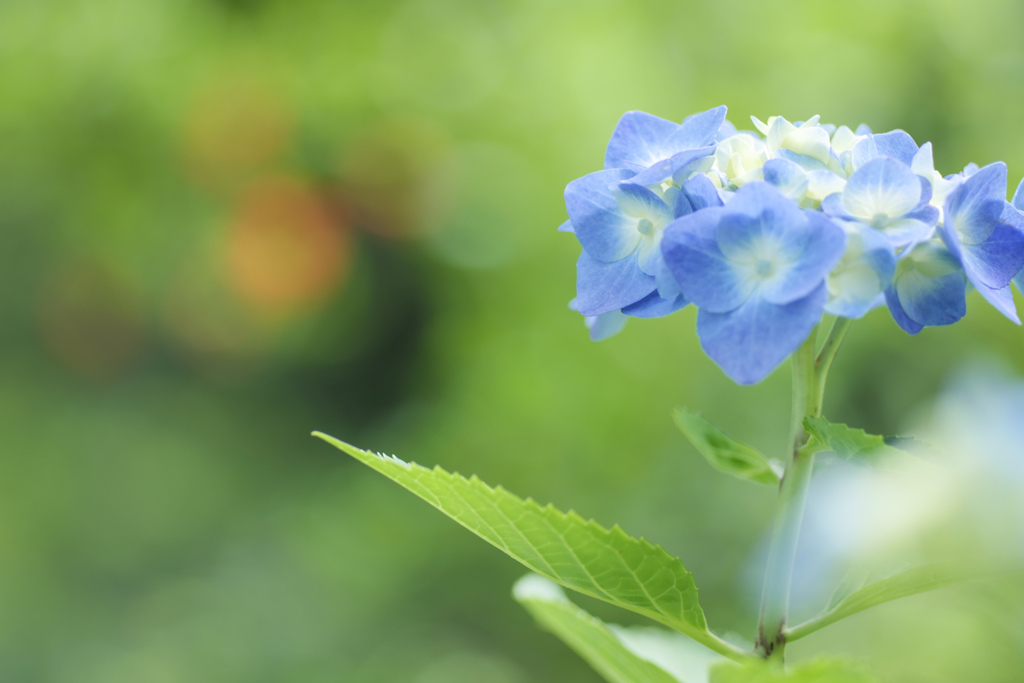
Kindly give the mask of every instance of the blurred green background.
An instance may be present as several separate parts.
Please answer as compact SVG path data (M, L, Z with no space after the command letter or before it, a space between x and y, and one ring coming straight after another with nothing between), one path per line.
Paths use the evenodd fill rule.
M736 387L698 350L692 308L666 319L630 322L623 334L599 345L588 342L581 318L568 310L579 246L554 228L565 219L562 191L567 182L600 167L608 137L622 112L639 108L673 120L724 102L741 128L752 114L906 129L919 143L932 139L940 171L1004 159L1014 187L1024 170L1024 6L1019 1L715 2L367 0L0 0L0 485L0 680L21 682L376 681L597 681L596 675L551 636L538 631L509 595L522 568L383 478L307 435L316 428L362 446L470 474L662 543L694 572L712 628L751 637L756 619L758 553L775 493L721 477L701 461L668 419L674 405L694 406L735 436L775 454L786 437L789 385L783 370L756 387ZM977 586L913 598L869 612L790 648L796 659L827 652L862 658L887 682L1024 679L1022 596ZM882 310L855 324L833 371L826 415L882 433L894 433L935 394L950 371L972 354L995 355L1024 371L1023 333L972 294L964 322L909 338ZM622 623L635 619L588 602L588 609Z

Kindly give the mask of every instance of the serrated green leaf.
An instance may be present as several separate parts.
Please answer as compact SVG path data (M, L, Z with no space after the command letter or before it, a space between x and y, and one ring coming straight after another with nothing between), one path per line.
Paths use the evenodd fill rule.
M885 437L868 434L864 430L853 428L841 423L831 423L823 418L809 416L804 418L804 426L808 433L826 448L842 459L853 462L876 465L884 465L892 462L901 457L905 457L907 453L920 447L920 442L908 437Z
M532 573L517 582L512 592L518 602L522 604L543 627L558 637L586 661L610 683L681 683L679 679L628 649L606 624L570 602L558 586L538 575Z
M767 458L755 449L732 439L698 413L684 408L677 408L673 414L674 421L680 430L703 457L717 470L744 480L767 484L779 484L780 474Z
M531 499L521 499L500 487L492 488L474 476L468 479L436 467L432 470L391 457L365 451L315 431L317 436L393 480L533 571L565 587L641 614L683 633L713 650L736 660L747 660L750 655L716 637L708 631L693 577L679 559L645 540L631 537L617 526L607 529L572 512L564 513L550 505L543 507Z
M787 632L787 639L793 641L845 618L876 605L903 597L947 587L959 583L1010 574L1006 572L985 571L963 565L942 563L922 566L898 573L854 590L837 602L834 607L818 617L794 627Z
M712 669L710 683L875 683L876 679L860 666L851 662L839 660L826 660L822 659L802 664L789 670L770 663L757 663L746 666L740 666L732 663L722 664Z

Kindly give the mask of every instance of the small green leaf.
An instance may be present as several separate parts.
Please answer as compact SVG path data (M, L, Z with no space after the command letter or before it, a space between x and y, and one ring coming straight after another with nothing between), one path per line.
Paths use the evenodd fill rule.
M791 629L786 634L789 641L796 640L847 617L874 606L903 597L942 588L969 581L1013 575L1013 571L999 571L985 570L960 564L938 563L918 567L898 573L862 587L849 593L823 614Z
M712 669L709 683L875 683L876 679L857 664L841 660L829 660L821 659L802 664L788 670L771 663L756 663L745 667L730 663L719 665Z
M365 451L315 431L317 436L393 480L533 571L563 586L643 615L681 632L717 652L739 661L753 657L708 632L693 576L678 558L673 557L660 547L630 536L617 526L609 530L572 512L564 513L549 505L543 507L531 499L521 499L500 487L491 488L474 476L468 479L436 467L432 470L391 457Z
M804 426L808 433L826 448L832 451L838 457L848 461L876 465L884 465L920 447L920 442L908 437L885 437L868 434L864 430L852 428L842 423L831 423L823 418L809 416L804 418Z
M697 450L715 469L738 478L759 483L778 485L780 473L765 456L755 449L732 439L696 412L683 408L677 408L673 414L674 421L680 430Z
M519 580L514 587L513 594L517 601L524 606L543 627L555 635L585 660L610 683L681 683L678 679L653 663L631 651L613 632L608 625L571 603L557 585L535 574L530 574Z

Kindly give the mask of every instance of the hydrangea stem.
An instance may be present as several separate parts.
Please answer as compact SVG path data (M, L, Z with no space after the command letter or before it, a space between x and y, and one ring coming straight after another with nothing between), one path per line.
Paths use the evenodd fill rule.
M781 661L785 650L785 631L793 569L802 517L812 472L816 448L808 443L808 436L803 427L803 417L821 415L826 376L850 321L839 317L835 322L816 357L816 333L812 333L792 357L792 417L785 473L780 483L779 498L765 575L756 643L757 653L764 658Z

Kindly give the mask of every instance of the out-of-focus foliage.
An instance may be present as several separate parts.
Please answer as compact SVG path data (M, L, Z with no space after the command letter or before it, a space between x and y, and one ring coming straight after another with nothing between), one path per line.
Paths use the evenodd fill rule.
M975 3L882 1L825 3L415 0L396 2L248 0L8 0L0 4L0 425L0 679L16 681L495 681L598 680L585 663L536 626L508 594L520 567L406 493L307 435L315 427L371 448L469 473L661 543L694 573L713 629L752 637L762 543L774 493L718 474L709 468L670 423L671 406L691 405L737 440L777 458L788 424L788 379L782 371L755 387L735 387L698 350L692 310L656 321L634 321L616 338L592 345L580 317L564 306L573 297L575 241L554 231L565 218L562 187L593 168L621 112L636 108L674 119L724 102L742 127L750 114L860 122L935 141L941 172L1005 158L1013 186L1024 170L1024 8L1009 0ZM833 654L862 658L884 681L1018 681L1024 668L1021 588L1001 584L954 589L883 606L792 645L793 659ZM1024 371L1023 334L973 295L963 323L910 338L879 311L854 324L832 371L825 416L879 434L896 434L970 353L1001 356L1012 374ZM618 623L630 616L587 603L584 608Z

